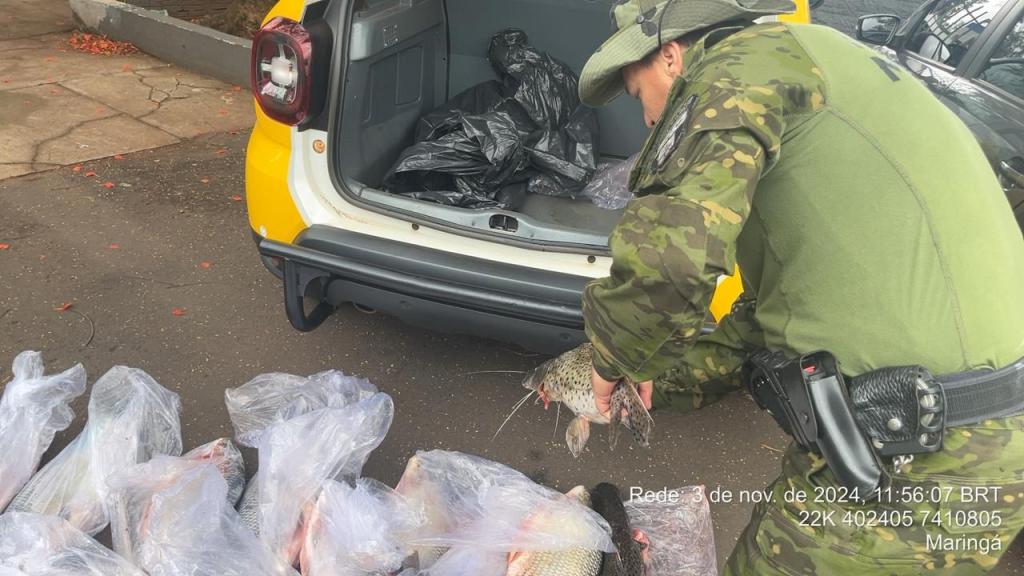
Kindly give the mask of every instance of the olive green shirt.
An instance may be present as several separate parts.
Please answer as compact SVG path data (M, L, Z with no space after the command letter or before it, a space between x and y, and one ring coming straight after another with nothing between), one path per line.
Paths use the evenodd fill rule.
M719 373L734 370L749 347L764 346L799 353L822 349L833 351L849 376L884 366L922 364L938 374L983 367L1001 367L1024 355L1024 241L1003 191L972 133L914 77L868 48L831 29L813 25L764 24L695 43L685 54L685 74L675 82L662 120L654 127L633 169L629 185L636 194L609 239L613 262L610 276L588 284L583 301L587 333L595 348L595 368L607 379L649 380L675 368L697 343L709 338L729 359L705 358ZM739 262L756 330L721 329L708 338L699 335L719 275L730 273Z

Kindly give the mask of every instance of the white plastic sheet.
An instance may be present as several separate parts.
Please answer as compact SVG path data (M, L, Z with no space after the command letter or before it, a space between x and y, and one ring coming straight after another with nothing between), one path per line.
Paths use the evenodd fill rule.
M59 374L45 376L41 353L33 351L24 351L15 358L12 369L14 378L4 386L0 402L0 484L0 512L2 512L36 470L43 454L50 445L56 432L66 429L75 417L68 403L86 391L86 371L80 363Z
M709 506L703 486L686 486L675 491L681 496L676 501L656 502L630 501L624 504L632 528L644 532L650 542L648 550L650 559L647 576L715 576L717 572L716 552L713 529Z
M133 561L151 576L294 576L295 572L260 542L258 538L242 525L235 510L228 502L228 487L217 464L208 461L162 456L157 456L148 462L113 476L110 482L117 513L114 518L115 545L119 547L117 535L123 532L123 523L126 519L136 522L130 554Z
M0 517L0 575L7 576L23 575L32 576L145 576L142 572L125 560L60 518L29 513L9 512Z
M393 573L401 568L403 562L412 552L402 541L403 536L423 523L423 518L405 499L383 484L372 479L360 478L354 487L346 483L329 481L324 485L313 512L307 520L305 543L301 556L302 574L309 576L364 576Z
M135 563L138 549L146 539L152 527L152 517L165 491L182 483L187 475L200 465L211 464L219 471L227 487L225 505L233 509L244 483L244 465L241 454L228 439L219 439L192 450L180 458L158 455L148 462L124 469L112 475L107 481L109 492L108 505L110 512L113 550Z
M142 370L117 365L97 381L92 390L88 410L88 422L79 436L37 474L14 499L10 509L63 517L80 530L93 536L108 524L106 479L113 473L149 459L156 454L179 455L182 449L179 418L180 402L178 395L164 388Z
M274 425L260 437L258 470L260 537L264 543L290 565L294 566L303 543L303 519L309 512L326 480L353 480L358 477L370 453L382 442L390 427L394 412L393 400L387 394L379 393L343 408L323 408Z
M350 376L335 370L331 370L312 375L308 378L282 373L269 373L260 375L240 387L226 390L225 400L230 417L236 432L236 439L240 445L256 448L261 434L272 425L320 409L330 407L342 407L371 397L379 390L367 380Z

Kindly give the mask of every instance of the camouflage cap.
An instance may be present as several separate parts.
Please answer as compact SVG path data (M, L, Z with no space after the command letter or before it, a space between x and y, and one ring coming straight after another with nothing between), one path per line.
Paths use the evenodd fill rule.
M719 23L736 20L753 20L762 16L793 12L796 8L791 0L614 0L611 15L613 33L586 62L580 78L579 94L582 101L591 106L602 106L617 96L623 91L623 82L620 71L623 67L643 59L659 47L659 43L675 39L691 32L712 26Z

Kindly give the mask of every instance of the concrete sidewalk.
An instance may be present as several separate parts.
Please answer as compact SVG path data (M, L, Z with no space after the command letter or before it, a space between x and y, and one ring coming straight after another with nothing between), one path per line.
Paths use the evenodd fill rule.
M0 153L0 179L111 156L168 145L206 133L234 131L253 125L253 106L248 90L183 70L145 54L119 55L98 55L77 51L68 44L73 28L72 16L66 0L0 0Z

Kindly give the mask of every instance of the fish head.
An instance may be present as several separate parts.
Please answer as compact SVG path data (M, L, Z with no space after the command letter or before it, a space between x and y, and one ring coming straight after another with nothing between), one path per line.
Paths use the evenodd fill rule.
M541 366L523 380L523 386L527 389L536 392L539 400L543 402L546 410L551 402L558 402L562 401L559 382L555 375L548 371L543 370L544 366Z

